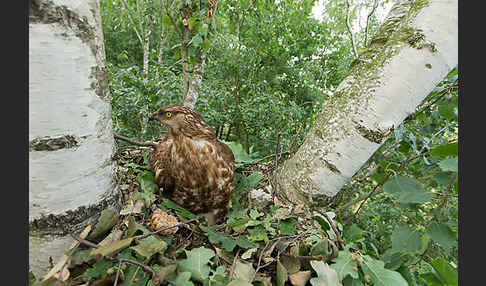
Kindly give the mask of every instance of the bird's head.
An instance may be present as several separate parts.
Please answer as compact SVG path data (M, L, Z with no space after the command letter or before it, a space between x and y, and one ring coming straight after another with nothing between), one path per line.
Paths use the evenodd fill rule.
M157 120L168 128L169 133L176 135L181 134L190 137L210 136L209 137L215 136L210 126L206 124L203 118L192 109L186 106L178 104L174 104L162 107L161 107L154 113L150 116L149 120Z

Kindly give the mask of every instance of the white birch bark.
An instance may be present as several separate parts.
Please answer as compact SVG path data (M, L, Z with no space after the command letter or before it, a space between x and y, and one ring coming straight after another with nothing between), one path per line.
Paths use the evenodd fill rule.
M106 72L104 47L98 1L46 0L30 2L29 29L29 186L29 269L37 276L41 275L49 263L49 255L56 261L74 240L64 229L76 232L88 224L92 224L103 208L118 208L118 193L114 179L116 166L112 159L114 147L108 84Z
M394 127L398 126L407 116L413 112L426 96L458 62L458 21L457 23L458 0L430 0L406 1L400 0L395 3L385 21L348 75L340 84L336 92L324 105L321 113L309 131L303 144L292 158L284 162L277 175L279 193L292 202L297 203L303 202L315 209L325 209L342 187L374 153Z

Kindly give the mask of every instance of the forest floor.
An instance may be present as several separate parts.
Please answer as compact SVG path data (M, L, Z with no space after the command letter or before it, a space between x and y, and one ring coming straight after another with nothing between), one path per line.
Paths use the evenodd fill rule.
M339 280L335 271L325 263L338 256L338 249L344 246L331 212L320 216L306 212L303 205L286 206L276 197L272 197L272 184L270 175L273 171L273 162L263 162L247 165L243 171L240 167L235 177L237 184L231 199L231 208L222 224L208 226L204 217L198 217L163 197L153 180L153 175L149 170L146 159L152 149L148 147L125 147L118 150L115 156L118 166L118 188L120 192L122 206L120 211L104 210L96 225L87 227L80 235L74 235L74 248L66 250L66 255L54 264L42 281L32 281L31 285L204 285L280 285L325 285L320 283L324 276L339 285Z

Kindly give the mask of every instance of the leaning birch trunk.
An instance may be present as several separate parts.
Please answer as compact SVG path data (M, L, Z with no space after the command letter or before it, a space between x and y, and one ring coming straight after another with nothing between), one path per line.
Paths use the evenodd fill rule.
M294 203L304 202L313 209L322 211L328 208L341 188L377 150L389 133L411 114L426 96L458 62L458 25L457 18L458 4L457 0L425 0L407 1L399 0L392 8L384 23L373 38L368 47L361 53L360 57L352 66L349 74L341 83L334 94L324 105L321 113L309 131L301 147L277 172L278 192L283 197Z
M119 209L118 193L116 189L115 175L116 165L112 159L114 147L108 84L105 63L105 55L98 1L34 0L29 2L29 264L29 269L37 276L42 275L48 265L50 255L55 263L74 241L68 232L77 233L89 224L93 225L102 210L109 208Z

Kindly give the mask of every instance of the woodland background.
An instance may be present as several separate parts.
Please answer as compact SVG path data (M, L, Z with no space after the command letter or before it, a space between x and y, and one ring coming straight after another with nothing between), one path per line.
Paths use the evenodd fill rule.
M209 21L207 14L211 1L194 3L191 21L182 24L177 0L101 0L101 13L111 96L112 116L115 133L142 141L158 138L163 129L159 124L148 122L149 115L160 106L183 102L187 89L194 88L198 96L194 107L217 132L219 138L231 144L237 158L246 158L246 163L271 161L278 141L283 151L291 153L296 150L321 109L379 26L392 2L387 0L329 0L320 2L322 9L313 13L314 0L255 0L219 1ZM334 210L339 229L347 246L340 253L339 260L332 265L344 285L393 285L384 282L398 272L408 285L457 285L458 175L457 159L458 121L458 71L454 68L426 98L416 111L397 127L382 146L340 192L354 192L354 200L344 202ZM241 164L238 169L240 185L244 183L256 187L258 182L243 181L242 176L250 172L249 165ZM351 263L360 266L359 271L336 267ZM286 234L293 234L295 223L289 219L285 225L290 229ZM261 234L265 236L275 234L270 228L260 228ZM257 242L255 227L247 238L253 243ZM350 253L358 253L365 261L357 262ZM217 283L218 270L212 269L213 283ZM428 190L427 195L416 198L418 190ZM255 220L260 216L252 210L248 219ZM200 73L200 86L191 82ZM404 195L396 195L397 185L407 186L399 191ZM320 221L324 232L329 229L328 223ZM231 213L228 222L235 221L236 213ZM282 273L281 262L275 271ZM190 31L184 34L186 26Z

